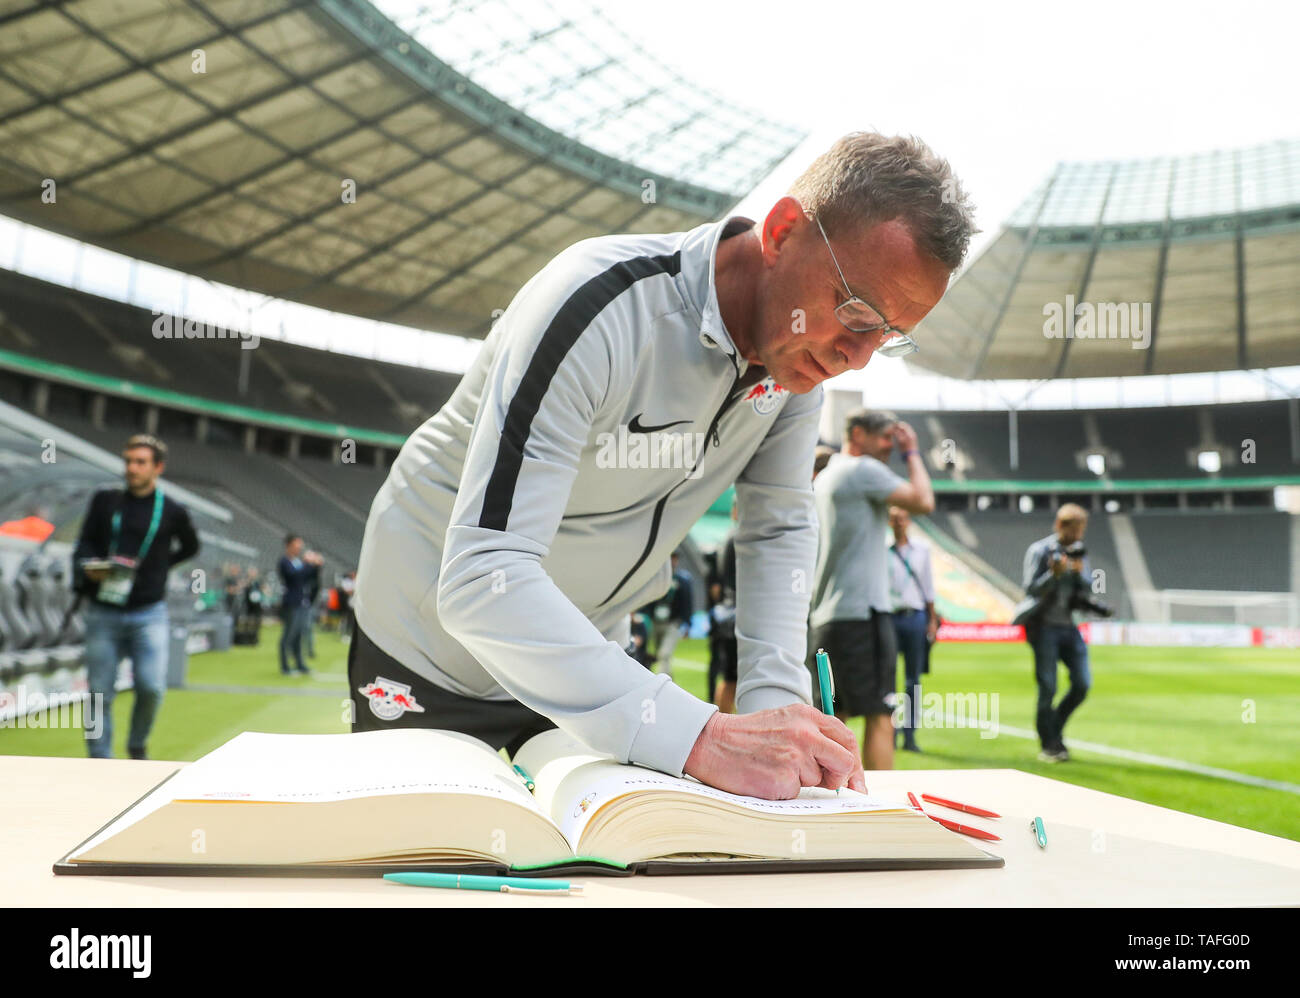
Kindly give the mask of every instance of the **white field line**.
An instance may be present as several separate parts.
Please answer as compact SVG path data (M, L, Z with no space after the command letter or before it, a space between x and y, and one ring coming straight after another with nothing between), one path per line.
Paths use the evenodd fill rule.
M1123 760L1225 780L1245 785L1300 795L1300 784L1268 779L1238 772L1181 760L1090 742L1070 739L1070 749L1078 749ZM1036 741L1038 736L1036 731L998 723L997 733ZM692 661L674 658L672 665L673 671L707 672L706 666ZM979 728L981 723L946 712L945 719L948 726Z
M1080 749L1099 754L1158 767L1182 771L1252 786L1300 795L1300 784L1268 779L1238 772L1167 757L1070 738L1069 749ZM1036 730L1021 728L998 723L997 733L1036 741L1038 737ZM946 712L946 721L950 726L979 728L984 726L980 722Z

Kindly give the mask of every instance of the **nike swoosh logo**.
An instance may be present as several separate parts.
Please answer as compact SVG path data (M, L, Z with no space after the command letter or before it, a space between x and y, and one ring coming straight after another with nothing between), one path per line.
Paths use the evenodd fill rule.
M629 432L641 434L653 432L665 429L674 426L684 424L691 422L690 420L680 420L663 424L648 426L641 425L640 418L643 413L638 413L628 424Z

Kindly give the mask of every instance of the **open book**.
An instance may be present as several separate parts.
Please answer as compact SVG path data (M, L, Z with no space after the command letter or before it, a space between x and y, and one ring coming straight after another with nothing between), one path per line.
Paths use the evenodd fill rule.
M55 873L370 874L388 869L527 870L567 866L583 872L716 872L734 869L855 869L1001 866L1003 861L906 806L845 790L805 789L793 800L771 801L725 793L695 781L615 762L554 729L528 740L513 760L534 782L534 792L498 752L475 738L450 731L397 729L353 734L305 735L244 733L174 774L56 864Z

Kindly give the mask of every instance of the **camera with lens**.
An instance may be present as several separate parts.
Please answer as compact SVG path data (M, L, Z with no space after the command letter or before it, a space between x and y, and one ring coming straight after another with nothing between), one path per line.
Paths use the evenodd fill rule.
M1077 598L1073 604L1074 608L1095 614L1100 617L1107 618L1114 616L1115 611L1112 607L1105 603L1097 600L1086 598Z

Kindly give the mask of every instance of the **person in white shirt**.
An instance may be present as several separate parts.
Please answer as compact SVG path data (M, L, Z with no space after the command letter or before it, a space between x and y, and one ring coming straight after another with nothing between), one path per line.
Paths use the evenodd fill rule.
M894 625L899 651L903 654L905 678L902 718L903 750L920 752L915 735L917 711L921 695L921 676L928 666L929 645L935 640L938 624L929 545L908 540L911 517L905 509L895 506L890 508L889 521L894 538L888 562Z
M862 750L865 770L892 769L896 734L893 722L898 656L889 591L889 506L898 504L924 514L934 511L934 495L913 428L888 411L858 409L846 414L843 452L834 454L812 484L820 531L811 605L807 666L812 676L816 674L815 654L818 649L826 651L832 672L836 717L866 717ZM896 445L906 466L908 478L901 477L887 465Z

